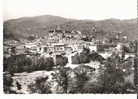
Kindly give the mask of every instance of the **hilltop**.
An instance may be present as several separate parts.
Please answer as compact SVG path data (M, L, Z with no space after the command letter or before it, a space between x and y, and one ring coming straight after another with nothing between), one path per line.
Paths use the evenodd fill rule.
M113 34L114 30L116 32L122 32L122 34L128 36L129 40L133 40L138 39L137 26L137 21L136 19L126 20L110 19L97 21L89 20L85 20L69 19L57 16L47 15L43 15L45 16L28 17L24 17L22 18L9 20L4 22L4 39L26 39L28 36L33 35L37 35L40 37L45 36L47 35L49 30L59 27L64 30L72 31L73 30L78 30L82 32L82 34L93 35L94 35L98 38L112 34ZM96 32L93 31L94 26L96 28Z

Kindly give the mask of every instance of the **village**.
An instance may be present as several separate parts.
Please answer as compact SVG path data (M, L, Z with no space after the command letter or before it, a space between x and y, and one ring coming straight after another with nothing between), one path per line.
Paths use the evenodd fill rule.
M54 69L56 69L60 72L62 71L61 67L68 68L66 69L71 68L67 71L70 72L68 75L73 80L76 74L74 74L74 70L78 70L76 71L79 72L83 74L85 70L86 74L94 71L94 74L89 78L91 78L93 83L96 83L94 79L98 79L98 78L103 71L102 69L106 67L107 63L113 64L117 70L121 70L124 76L124 79L131 84L131 88L128 88L129 92L134 92L134 79L134 59L136 55L136 44L128 41L126 36L121 37L119 33L116 36L116 43L110 43L109 44L108 39L102 40L97 40L93 37L92 36L91 41L85 41L86 36L81 33L81 31L68 31L59 29L55 29L53 30L49 30L49 31L48 35L31 40L25 40L21 42L13 40L8 41L4 42L4 60L5 58L4 68L5 74L7 70L8 71L13 75L15 75L11 78L13 79L13 84L10 90L14 91L17 93L34 93L30 91L27 90L29 90L27 86L32 85L32 81L34 83L36 78L37 79L40 75L42 78L46 76L50 77L50 83L54 81L52 80L51 82L51 77L53 73L57 74ZM58 85L53 85L54 89L55 90L51 93L64 93L64 91L60 92L62 90L56 89ZM65 93L72 93L72 91L67 92L67 90L66 89ZM109 65L109 71L113 69ZM123 42L120 42L120 39L123 39ZM27 73L28 71L30 72L31 71L33 73ZM63 71L64 75L66 74L65 70L64 72ZM94 90L91 90L90 93L92 92L92 94ZM70 90L74 90L73 88L69 89ZM22 85L22 88L18 87ZM98 91L97 91L95 92L102 93ZM80 92L81 89L77 91ZM82 91L82 93L85 92L86 91ZM48 70L49 71L44 71L44 70ZM108 92L106 93L110 93L110 91ZM80 69L83 68L84 70ZM58 81L61 82L62 80ZM117 90L119 90L118 87ZM10 60L10 65L9 63ZM21 79L23 80L18 80ZM116 88L115 91L116 93ZM77 92L76 90L75 93Z
M105 40L97 40L93 37L92 36L91 41L85 41L82 39L86 38L86 35L82 34L81 31L71 31L61 30L60 28L56 28L58 29L50 30L49 31L48 35L44 36L45 37L40 37L36 39L30 41L28 40L21 41L19 42L14 40L6 41L4 43L4 51L5 55L12 55L17 54L15 55L22 54L26 54L30 55L32 54L47 55L52 54L50 53L57 55L63 54L63 53L68 55L74 52L76 52L80 53L83 49L84 48L89 48L91 52L94 51L100 53L105 57L103 53L108 54L106 53L110 54L115 50L119 52L121 55L122 47L124 46L128 48L130 50L130 49L132 50L127 53L126 56L131 55L129 56L134 56L135 50L135 45L134 43L128 44L131 43L127 41L127 37L125 36L121 37L119 33L116 35L116 39L119 41L115 44L116 43L108 43L108 39L106 37ZM123 43L125 42L119 42L120 39L124 39L122 40L127 42Z

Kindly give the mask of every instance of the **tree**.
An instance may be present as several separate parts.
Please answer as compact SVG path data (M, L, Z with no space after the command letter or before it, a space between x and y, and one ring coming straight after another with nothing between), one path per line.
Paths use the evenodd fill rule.
M96 69L86 65L79 65L79 66L73 69L73 70L75 73L77 78L75 79L77 79L76 83L73 84L76 84L76 89L75 87L74 93L85 93L84 90L84 86L88 80L89 81L91 78L91 72L92 74L95 70Z
M35 93L46 94L51 93L50 86L50 85L47 80L48 80L48 77L38 77L37 79L36 77L35 83L32 83L29 85L28 86L31 92L31 93Z
M48 71L53 69L54 63L53 58L51 57L46 58L42 57L41 58L37 56L33 56L27 57L26 55L20 54L21 55L16 55L12 56L7 59L3 60L5 61L4 66L4 70L7 71L14 73L21 72L31 72L37 70L48 70Z
M99 61L101 64L105 59L103 57L96 52L95 51L90 54L89 55L89 60L95 61Z
M72 63L73 64L80 64L81 63L80 60L79 55L75 54L77 55L71 57Z
M13 82L12 76L13 75L8 72L5 72L3 75L3 84L4 92L8 94L10 93L14 93L16 92L12 91L10 87L11 87Z
M11 50L11 55L16 55L16 47L12 47Z
M103 81L104 91L106 93L123 93L124 89L123 88L124 78L123 77L123 73L121 69L117 69L114 63L109 61L108 60L105 64L105 68L106 68L104 72L104 76L103 74L102 77L101 77Z
M87 54L80 54L79 59L81 64L82 63L89 63L90 62L89 58Z
M90 62L89 58L90 50L91 49L87 48L84 47L82 52L80 53L79 57L80 63L86 63Z
M83 47L83 49L81 53L81 54L85 54L86 55L90 54L90 49L85 47Z
M29 41L37 39L36 38L36 37L32 35L30 35L30 37L29 35L27 39L29 40Z
M56 65L63 66L65 66L68 62L68 61L67 57L65 57L61 55L56 55Z

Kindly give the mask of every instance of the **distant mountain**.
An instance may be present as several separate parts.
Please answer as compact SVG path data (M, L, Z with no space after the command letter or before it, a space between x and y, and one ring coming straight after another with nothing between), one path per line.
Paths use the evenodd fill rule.
M62 29L71 31L72 30L78 30L82 32L83 34L94 35L98 38L109 34L113 32L111 31L122 32L124 36L125 35L129 37L130 40L138 39L137 26L137 21L136 19L128 20L123 20L111 19L98 21L86 20L82 20L68 19L61 17L57 16L45 15L45 16L27 17L17 19L9 20L4 22L4 39L26 39L28 36L36 34L40 36L42 36L47 35L48 31L52 29L59 27ZM94 32L94 27L96 28L96 32Z

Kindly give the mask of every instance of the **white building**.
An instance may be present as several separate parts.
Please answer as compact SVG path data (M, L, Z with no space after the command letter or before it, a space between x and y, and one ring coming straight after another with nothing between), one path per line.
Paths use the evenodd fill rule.
M94 51L97 52L97 45L90 45L89 47L90 51Z

